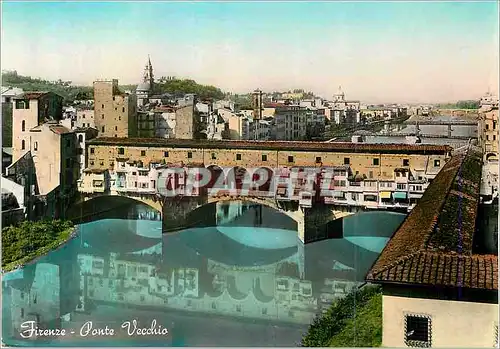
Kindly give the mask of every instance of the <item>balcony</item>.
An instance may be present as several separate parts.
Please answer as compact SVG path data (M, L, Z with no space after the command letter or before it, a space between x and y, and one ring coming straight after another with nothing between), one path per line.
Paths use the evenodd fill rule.
M362 192L364 191L364 187L363 182L349 182L347 189L350 192Z

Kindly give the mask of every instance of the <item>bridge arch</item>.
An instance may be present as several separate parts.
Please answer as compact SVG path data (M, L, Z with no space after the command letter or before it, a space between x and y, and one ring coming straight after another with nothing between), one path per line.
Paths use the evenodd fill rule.
M69 219L79 221L106 215L107 213L116 211L116 214L125 216L128 213L123 211L123 209L134 204L140 203L154 210L159 214L159 218L161 218L163 213L162 204L160 198L157 198L150 195L146 196L137 195L106 194L102 195L87 195L82 197L69 211L67 215Z
M252 203L264 206L269 208L289 218L294 221L294 228L299 231L302 225L303 227L304 216L303 212L299 210L296 211L288 210L279 206L274 198L268 197L247 197L231 196L209 197L207 203L199 207L200 208L210 204L224 203L235 202L243 202Z

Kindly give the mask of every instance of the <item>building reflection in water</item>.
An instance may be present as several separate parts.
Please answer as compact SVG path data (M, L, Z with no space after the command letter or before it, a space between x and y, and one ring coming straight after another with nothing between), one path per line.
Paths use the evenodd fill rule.
M161 235L161 220L102 219L80 225L78 238L23 269L7 274L3 281L3 337L6 344L21 344L28 341L19 337L21 323L32 320L41 328L77 328L86 321L116 324L114 328L127 319L139 318L149 325L153 318L171 331L170 341L141 337L141 345L179 345L180 335L183 345L227 345L258 346L295 345L316 315L327 308L332 301L345 295L362 282L365 274L390 236L404 219L404 215L377 211L377 216L348 217L343 225L343 238L317 242L304 246L298 241L296 231L276 228L289 225L287 216L267 212L252 205L237 204L217 207L217 227L199 227L171 234ZM101 339L100 345L134 345L133 338L110 338ZM72 336L50 342L51 345L81 345L84 339ZM256 208L263 222L257 226L249 225ZM261 333L261 339L255 339L249 328L248 321ZM374 226L374 217L385 223ZM266 220L272 219L267 228ZM266 330L273 325L274 331Z

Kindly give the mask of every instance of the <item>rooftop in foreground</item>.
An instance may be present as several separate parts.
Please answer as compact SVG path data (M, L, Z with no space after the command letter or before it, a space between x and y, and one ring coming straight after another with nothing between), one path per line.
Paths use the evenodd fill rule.
M446 145L440 145L418 144L414 145L404 144L376 144L341 142L333 142L329 143L325 142L285 141L237 141L227 140L215 141L184 139L141 138L125 138L99 137L88 142L89 145L127 146L150 147L163 147L201 149L231 149L276 150L327 152L357 152L364 153L368 152L383 153L440 154L447 154L451 152L452 148Z
M444 167L435 178L415 207L388 243L367 275L366 280L370 282L436 286L445 287L460 287L472 289L498 290L498 256L493 254L476 254L473 250L473 238L475 233L479 199L479 189L481 178L481 153L470 147L466 152L455 155Z

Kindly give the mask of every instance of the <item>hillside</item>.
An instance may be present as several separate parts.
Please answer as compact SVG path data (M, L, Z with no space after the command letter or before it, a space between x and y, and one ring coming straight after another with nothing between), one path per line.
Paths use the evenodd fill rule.
M65 81L59 80L55 81L51 81L20 75L15 71L2 72L2 86L20 87L25 91L50 91L58 94L64 97L65 103L69 103L76 99L93 99L93 90L92 86L74 86L71 81ZM169 93L175 95L182 95L188 93L192 93L196 94L203 99L222 99L226 96L219 88L208 85L201 85L190 79L164 78L160 78L156 84L156 88L154 92L159 94L164 93ZM119 88L124 91L127 90L134 91L137 85L123 85Z
M50 81L32 77L19 75L16 71L9 71L5 72L2 72L2 86L18 87L26 91L47 91L57 93L64 98L64 103L68 103L76 99L91 99L93 94L92 87L88 86L73 86L71 81L64 81L60 80L56 81Z

